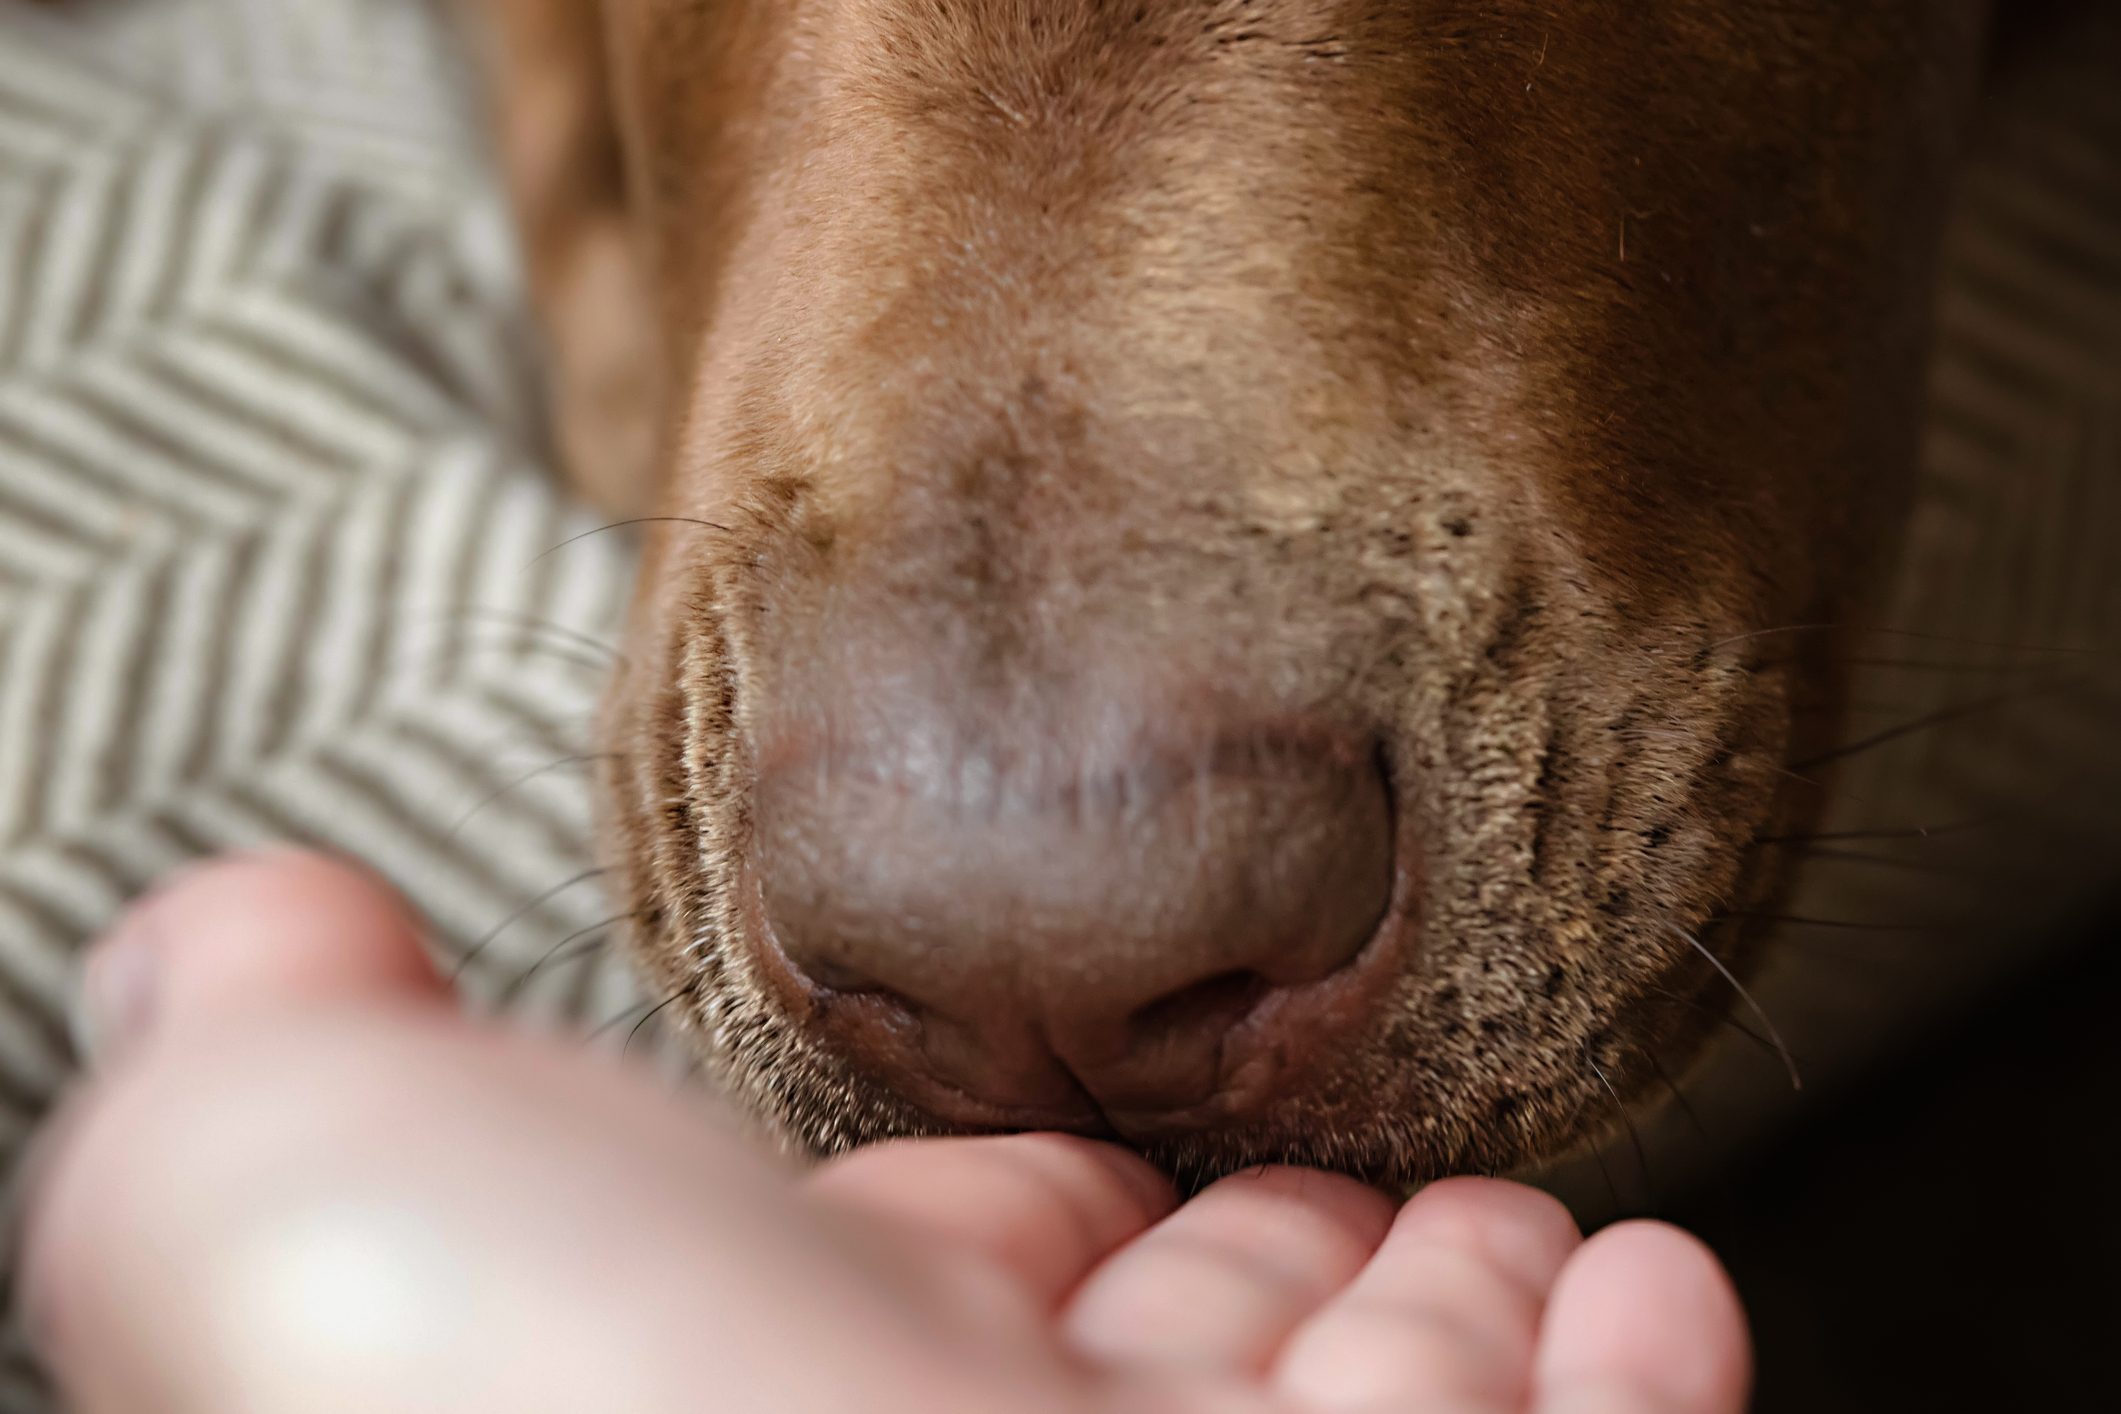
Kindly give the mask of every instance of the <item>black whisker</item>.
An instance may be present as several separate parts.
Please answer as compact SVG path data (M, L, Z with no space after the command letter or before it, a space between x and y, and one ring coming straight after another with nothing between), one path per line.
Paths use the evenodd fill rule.
M451 974L452 985L460 981L467 969L510 927L569 889L604 876L611 871L603 867L585 871L564 881L532 899L511 913L460 957Z
M1921 709L1924 704L1901 700L1891 701L1868 699L1840 701L1793 701L1789 710L1793 718L1886 716L1905 717Z
M1772 1056L1779 1056L1779 1052L1773 1040L1752 1028L1731 1014L1727 1008L1718 1008L1670 989L1652 986L1649 990L1687 1007L1738 1033Z
M1786 778L1828 795L1838 794L1842 797L1862 805L1875 806L1880 803L1873 798L1850 791L1837 782L1830 784L1786 766L1772 765L1768 769Z
M1929 931L1931 925L1914 923L1896 924L1857 920L1838 920L1796 915L1764 913L1741 912L1721 915L1714 921L1737 920L1775 923L1784 925L1864 932L1891 933L1917 933Z
M1653 1051L1645 1049L1643 1053L1663 1086L1703 1143L1713 1143L1708 1129L1699 1114L1659 1056Z
M416 672L431 671L445 664L475 653L492 653L528 650L547 660L600 675L610 674L614 665L609 661L577 650L565 644L533 640L526 643L498 640L483 643L423 645L386 664L382 676L393 681Z
M1946 659L1898 658L1866 656L1851 656L1833 659L1840 666L1898 671L1979 676L2000 676L2018 673L2037 673L2053 671L2051 665L2042 663L1985 663Z
M490 606L470 606L465 608L441 612L427 617L433 623L469 622L512 627L532 632L596 653L614 665L625 665L627 656L617 648L588 633L536 616Z
M576 944L587 944L566 955L566 960L593 955L608 944L608 940L600 935L640 917L640 911L600 921L578 930L560 939L528 969L504 989L501 1000L505 1006L517 1000L532 979L547 966L561 960L562 950Z
M1812 623L1757 630L1713 643L1699 651L1706 656L1733 646L1768 638L1816 632L1847 632L1860 635L1887 637L2003 652L2065 656L2097 656L2102 651L2096 648L2017 644L1963 638L1955 636L1844 623Z
M1856 851L1821 847L1799 851L1799 857L1830 863L1898 870L1933 877L1956 877L1965 875L1965 866Z
M645 1017L653 1011L657 1004L653 1003L640 1003L627 1009L591 1030L585 1039L592 1042L600 1039L618 1027ZM667 998L663 1005L669 1004Z
M1929 713L1922 717L1872 733L1855 741L1795 763L1792 768L1799 771L1810 770L1863 753L1921 732L2017 703L2036 699L2048 691L2060 691L2065 684L2056 684L2047 689L1997 694L1973 702L1956 704Z
M1644 1196L1653 1210L1661 1206L1649 1168L1646 1149L1631 1114L1603 1069L1597 1062L1590 1047L1586 1045L1584 1058L1611 1099L1615 1109L1623 1120L1638 1166Z
M1614 1215L1619 1215L1625 1211L1621 1197L1611 1169L1607 1162L1603 1152L1604 1145L1595 1143L1589 1146L1589 1152L1595 1163L1608 1190Z
M1792 1053L1769 1015L1749 990L1745 987L1732 970L1692 933L1673 924L1672 931L1708 962L1730 985L1764 1026L1787 1071L1794 1091L1802 1091L1801 1076Z
M625 529L654 524L685 524L726 534L734 533L727 526L697 518L668 516L653 516L636 518L620 521L571 537L541 553L526 569L535 568L548 558L586 540Z
M472 820L510 794L535 781L571 767L594 765L623 759L622 753L606 752L566 757L543 765L512 780L480 799L450 827L447 838L454 840Z
M1816 832L1812 833L1757 837L1755 845L1794 845L1836 842L1862 842L1904 840L1923 840L1976 830L1996 823L1993 818L1958 821L1938 825Z
M651 1010L634 1025L621 1049L622 1057L630 1052L631 1048L643 1029L653 1022L656 1018L686 995L686 990L680 989Z

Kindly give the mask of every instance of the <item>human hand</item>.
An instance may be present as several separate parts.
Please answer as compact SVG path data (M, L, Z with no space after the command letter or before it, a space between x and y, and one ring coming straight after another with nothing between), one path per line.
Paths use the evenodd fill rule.
M24 1270L25 1303L59 1381L81 1414L331 1414L335 1411L1005 1411L1099 1414L1393 1411L1397 1414L1726 1414L1743 1408L1749 1366L1742 1315L1714 1258L1675 1229L1628 1223L1582 1243L1560 1205L1535 1191L1487 1179L1441 1182L1401 1207L1346 1178L1281 1168L1226 1179L1181 1208L1160 1176L1123 1150L1054 1135L939 1141L872 1148L806 1176L757 1154L729 1124L606 1057L460 1017L400 904L361 873L312 857L280 854L213 865L155 896L93 956L86 991L104 1065L49 1135L34 1186Z

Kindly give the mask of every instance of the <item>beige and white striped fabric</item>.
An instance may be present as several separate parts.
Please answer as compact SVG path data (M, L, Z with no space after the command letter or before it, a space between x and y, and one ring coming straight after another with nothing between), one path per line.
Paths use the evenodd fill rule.
M619 537L595 537L541 561L541 552L597 523L565 504L543 469L509 229L486 172L468 89L441 28L442 7L405 0L0 0L0 1174L73 1066L63 1015L71 952L159 873L210 850L298 836L372 860L428 911L445 945L460 946L590 865L585 772L577 762L531 779L467 820L472 807L536 769L584 751L602 663L573 633L608 642L629 586L629 554ZM489 986L613 909L588 879L521 919L486 952L476 980ZM572 1017L622 1013L632 994L615 967L549 967L524 1004ZM37 1408L36 1383L13 1341L0 1354L0 1410Z
M210 850L291 836L339 846L376 863L429 912L445 947L465 948L530 900L559 887L484 953L472 981L489 989L613 910L592 878L584 771L553 763L584 750L600 655L627 591L628 547L611 535L538 556L595 523L566 505L545 475L511 247L437 0L0 0L0 1172L71 1070L64 1004L71 953L154 875ZM1848 843L1899 865L1824 859L1800 912L1824 918L1929 918L1947 888L1958 916L2005 919L1984 945L1821 931L1798 939L1762 998L1814 1074L1846 1068L1980 991L2039 950L2039 930L2115 858L2119 700L2093 657L1989 652L1968 642L2121 649L2121 89L2121 19L2093 8L2005 85L1971 181L1946 288L1927 499L1892 624L1952 640L1879 639L1877 656L1931 663L1872 673L1866 722L1880 729L2005 690L2044 689L1862 757L1837 810L1845 829L2014 816L2009 833ZM601 1019L633 1004L626 979L603 962L548 971L522 1004L547 1016ZM1791 1110L1775 1058L1739 1042L1688 1090L1761 1117ZM0 1411L41 1408L35 1376L15 1341L0 1349ZM1647 1138L1657 1165L1681 1174L1704 1148L1692 1130L1653 1119Z

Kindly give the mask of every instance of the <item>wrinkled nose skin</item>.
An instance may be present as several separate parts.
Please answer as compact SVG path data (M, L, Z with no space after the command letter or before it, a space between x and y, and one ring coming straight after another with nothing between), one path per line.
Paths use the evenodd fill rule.
M1050 743L1014 762L942 719L905 732L781 739L761 751L750 874L762 926L752 931L762 973L824 1044L943 1123L976 1128L1063 1128L1143 1140L1259 1119L1367 1024L1395 970L1388 916L1404 907L1395 864L1393 802L1379 752L1368 738L1272 720L1190 723L1181 742L1058 760Z

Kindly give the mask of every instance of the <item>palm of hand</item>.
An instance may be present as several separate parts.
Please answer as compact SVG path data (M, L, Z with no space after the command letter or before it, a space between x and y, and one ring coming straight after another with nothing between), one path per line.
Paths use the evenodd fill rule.
M467 1022L426 959L413 918L367 876L312 857L264 856L203 871L159 895L91 960L85 998L104 1062L49 1136L32 1190L22 1285L53 1369L82 1414L247 1410L262 1414L758 1410L807 1414L1733 1414L1743 1407L1748 1360L1742 1315L1714 1258L1673 1228L1630 1223L1583 1243L1559 1204L1529 1189L1484 1179L1437 1183L1403 1207L1343 1177L1280 1168L1227 1179L1184 1206L1143 1162L1113 1147L1052 1135L885 1145L800 1178L641 1076L568 1045Z

